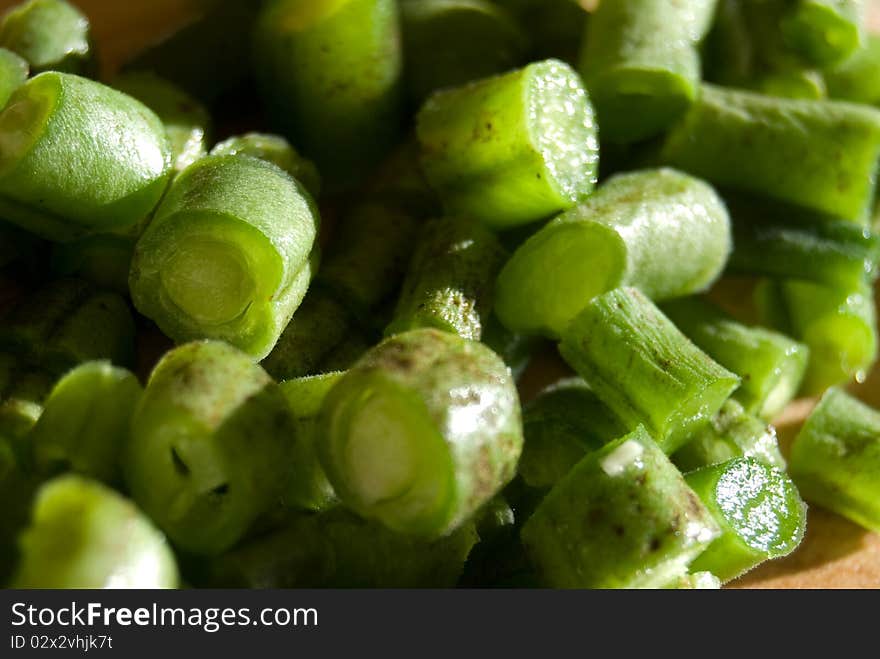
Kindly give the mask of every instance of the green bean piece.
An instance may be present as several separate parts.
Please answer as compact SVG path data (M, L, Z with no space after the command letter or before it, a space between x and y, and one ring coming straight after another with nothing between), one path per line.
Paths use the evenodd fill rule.
M526 523L521 533L526 550L536 567L542 584L555 588L660 588L687 574L689 565L720 533L709 512L676 469L643 428L634 432L583 458L568 475L555 486Z
M438 193L448 214L481 220L493 229L506 229L540 220L572 207L591 193L597 180L599 160L597 130L590 100L576 72L558 60L546 60L512 72L436 93L430 97L418 114L417 127L423 169L431 185Z
M152 221L136 245L130 278L131 297L139 311L156 322L167 335L178 342L202 338L223 339L260 360L269 354L301 302L311 281L319 214L310 195L284 171L259 159L234 156L210 156L197 161L177 177Z
M794 0L781 22L781 31L787 45L807 61L822 66L836 63L846 59L862 46L864 34L864 0Z
M18 561L19 555L17 539L22 530L27 526L33 497L39 483L26 464L19 459L14 448L4 435L2 414L0 410L0 499L4 503L0 511L0 584L8 585Z
M72 370L57 383L45 403L44 410L29 436L37 469L41 474L52 475L70 471L113 485L121 482L121 454L129 436L129 429L134 410L142 394L142 387L134 375L107 362L88 362Z
M880 35L867 35L864 48L857 51L850 57L838 64L823 71L830 97L836 99L872 105L880 105Z
M540 59L555 58L575 66L580 53L585 32L590 15L578 0L494 0L493 3L509 11L517 20L529 39L532 60Z
M319 461L316 446L321 408L330 390L344 375L340 372L326 374L289 380L280 384L282 392L287 400L297 427L297 441L294 447L291 462L294 470L291 476L288 490L284 497L285 506L319 512L336 504L338 500Z
M523 409L524 447L519 466L519 473L527 485L534 488L550 488L567 475L584 456L627 434L625 426L597 396L581 378L571 378L555 384L545 390Z
M134 358L135 325L128 304L117 294L95 292L87 282L74 279L63 279L52 283L37 291L32 297L15 308L0 328L0 347L18 354L27 362L55 374L60 374L85 361L105 359L122 366L130 366Z
M553 220L516 251L501 273L497 287L496 314L510 330L557 338L591 299L619 286L637 286L652 299L661 300L699 292L709 287L722 272L731 249L730 220L724 203L710 186L687 175L667 169L626 173L614 177L602 185L594 196L575 209Z
M699 100L667 136L660 152L662 162L704 178L715 184L761 195L816 211L859 222L865 222L873 197L876 164L880 155L880 110L841 102L772 98L746 91L724 89L706 84Z
M718 0L715 18L703 44L704 78L716 84L730 86L742 86L753 79L760 55L759 39L749 22L747 13L742 0Z
M727 200L734 226L734 248L728 267L730 273L745 275L760 275L780 279L797 279L830 286L850 288L857 287L866 277L875 279L880 251L880 237L863 227L848 221L765 200L738 198L728 196Z
M865 281L852 288L831 287L790 280L776 282L767 282L759 290L759 305L767 322L786 334L807 345L810 351L810 360L801 390L803 395L818 395L829 387L853 381L863 382L876 359L878 346L873 287Z
M766 95L791 99L799 99L820 101L828 98L827 86L821 72L810 69L793 69L779 71L765 75L759 78L755 86L756 90Z
M690 441L672 455L672 460L683 473L726 462L739 457L748 457L781 470L786 470L786 463L779 450L779 446L775 427L747 412L738 401L732 399L727 401L718 413L707 426L698 431Z
M315 160L323 176L338 187L345 187L361 178L397 141L401 127L403 64L397 3L392 0L270 0L262 10L256 28L254 44L263 99L274 121L308 157Z
M52 70L92 76L97 70L94 46L91 41L89 20L76 6L64 0L29 0L7 11L0 23L0 46L17 53L28 62L31 69L36 73Z
M52 246L51 263L53 272L62 277L76 277L94 284L102 289L110 290L126 297L129 293L128 279L136 240L132 236L113 234L95 234L65 243L58 243Z
M213 3L203 15L141 53L125 66L125 72L151 72L171 82L208 105L215 105L228 93L243 87L252 75L251 38L253 27L262 2L228 0Z
M434 91L459 85L513 69L525 61L529 38L504 8L483 0L410 0L401 3L401 27L405 65L405 77L408 96L418 106Z
M717 4L717 0L692 0L686 3L674 3L663 0L617 0L600 4L589 21L580 63L580 71L596 105L602 139L614 142L631 143L655 136L670 126L698 98L701 75L700 57L697 47L709 31Z
M880 470L880 413L839 389L831 388L824 395L805 423L791 447L790 460L790 473L801 493L807 501L837 513L870 530L880 531L880 499L877 475Z
M219 555L241 540L259 517L280 501L289 486L289 478L296 467L290 460L298 441L294 421L285 396L264 370L253 363L249 356L222 342L206 341L187 344L167 353L153 372L131 424L131 437L123 462L126 482L136 503L183 549L198 555Z
M14 92L22 85L26 82L29 74L29 66L27 62L15 53L0 46L0 111L4 108Z
M459 527L513 478L523 443L518 393L509 371L500 358L483 345L438 330L424 329L397 335L368 352L335 386L325 401L319 435L318 452L331 483L344 504L367 519L375 519L396 532L429 537L443 537Z
M682 298L663 305L662 310L679 330L715 361L740 377L743 383L732 396L750 413L767 420L773 419L798 393L808 365L809 349L804 345L778 332L742 324L708 301L700 298Z
M708 423L740 384L740 378L719 365L687 339L663 313L635 288L620 288L596 298L576 317L564 334L560 349L562 356L584 379L598 396L620 419L626 428L632 430L642 424L669 455L689 441L697 430Z
M274 378L281 381L316 374L325 358L354 330L349 312L337 299L320 286L313 286L305 297L301 306L283 332L271 353L263 360L262 365Z
M435 193L431 188L420 166L420 147L414 136L390 154L377 169L365 186L366 195L375 201L380 201L406 212L417 218L438 217L442 211L442 206Z
M0 215L27 230L53 241L71 240L87 233L121 231L131 228L151 213L163 195L170 172L170 150L164 127L159 118L137 100L101 84L71 74L47 72L30 79L15 92L0 117Z
M430 327L454 333L466 339L479 341L493 306L493 296L495 281L507 255L495 235L482 225L469 219L459 218L445 218L429 222L422 229L393 319L385 332L388 336L416 329Z
M510 331L498 320L497 314L493 313L489 317L484 326L481 340L494 352L500 356L508 366L516 380L520 379L531 362L534 353L540 342L537 338Z
M730 581L766 561L786 556L797 548L804 536L806 525L806 506L802 500L795 485L783 471L750 458L738 458L728 462L704 468L686 475L685 480L704 503L722 530L721 534L692 564L693 571L709 571L723 582Z
M194 98L172 83L154 74L146 72L124 74L114 79L113 87L135 98L155 112L165 126L169 141L172 155L172 169L177 174L197 160L207 154L207 142L211 127L211 119L206 109Z
M211 151L211 155L243 155L255 157L275 164L292 176L316 199L320 196L321 186L321 180L320 175L314 163L300 155L283 137L277 135L252 132L230 138L216 145Z
M361 519L345 510L336 509L320 515L295 518L285 529L247 544L212 562L209 583L223 587L252 588L448 588L454 586L471 549L478 540L472 524L468 524L446 537L431 541L395 533L377 523Z
M32 445L28 436L43 412L43 399L51 386L51 382L42 378L42 374L29 374L18 383L19 387L0 402L0 444L13 453L15 459L16 469L29 476L33 473L33 464ZM32 388L31 392L26 390Z
M722 586L720 579L716 576L709 572L703 571L689 574L674 581L673 584L666 586L671 589L719 590Z
M367 351L378 343L379 338L368 338L366 334L358 329L355 329L340 343L333 348L318 365L317 372L321 374L325 374L342 371L347 371L365 355Z
M21 561L12 583L13 587L25 589L89 589L112 588L154 589L177 588L178 580L176 561L164 537L142 513L129 501L102 484L69 474L47 482L37 493L30 524L20 537Z

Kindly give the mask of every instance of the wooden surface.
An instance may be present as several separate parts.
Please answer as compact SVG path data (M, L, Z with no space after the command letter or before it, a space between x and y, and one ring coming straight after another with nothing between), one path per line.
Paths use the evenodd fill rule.
M806 538L800 548L790 557L766 564L734 584L733 588L880 588L880 535L867 532L837 516L813 507L810 511ZM112 72L118 64L163 34L190 20L196 13L197 0L75 0L92 19L94 33L100 49L104 72ZM783 447L789 442L812 405L812 401L801 401L792 406L778 423ZM563 370L553 355L547 355L531 373L529 386L533 391L543 382L550 381ZM880 368L864 384L854 389L858 396L880 408ZM872 23L880 29L880 0L872 0ZM0 0L0 10L16 4L16 0Z

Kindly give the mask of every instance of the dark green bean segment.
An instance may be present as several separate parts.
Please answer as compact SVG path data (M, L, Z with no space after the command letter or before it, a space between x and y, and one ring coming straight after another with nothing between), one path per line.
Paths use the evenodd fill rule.
M134 359L135 324L127 302L115 293L97 293L84 281L72 279L56 281L41 289L13 310L0 329L0 347L17 353L24 361L58 375L85 361L105 359L122 366L130 366Z
M20 533L27 525L33 496L39 484L39 480L32 473L28 465L19 459L16 451L6 433L3 408L4 404L0 408L0 500L4 501L0 513L0 582L6 586L11 578L18 561L19 551L17 540Z
M397 4L394 0L270 0L262 10L256 27L254 44L263 99L276 123L308 157L315 160L323 176L336 186L347 186L358 179L390 149L398 138L401 126L403 64Z
M661 300L695 293L706 289L723 272L731 247L730 220L724 203L710 186L685 174L667 168L621 174L604 183L594 196L575 209L553 220L517 250L500 275L497 288L496 312L503 323L512 330L558 337L592 298L619 286L636 286L653 299Z
M27 80L29 72L29 66L26 60L23 59L13 52L4 48L0 47L0 111L4 108L12 95Z
M692 438L693 434L708 423L740 384L740 378L722 367L688 340L663 313L637 289L620 288L594 299L566 330L560 348L561 355L584 379L598 396L621 420L629 430L643 424L664 451L671 454Z
M773 278L805 280L830 286L851 288L859 285L866 277L874 279L880 254L880 238L868 229L848 221L808 211L789 205L731 195L726 195L734 227L734 250L727 268L733 274L769 276Z
M663 0L617 0L601 3L589 22L579 68L597 108L602 139L626 143L639 141L657 135L674 122L698 96L701 76L700 56L697 47L710 28L716 7L716 0L692 0L682 3Z
M45 588L84 589L123 588L142 589L177 588L178 576L175 558L164 537L132 503L115 492L96 482L71 475L49 481L37 493L30 524L20 537L21 560L12 582L12 587L28 589Z
M48 72L32 78L15 92L0 117L0 216L48 239L58 241L70 240L86 233L130 229L152 212L164 192L171 170L170 148L163 124L155 114L133 98L103 85L71 74Z
M465 218L445 218L428 222L422 229L393 319L386 331L387 336L415 329L430 327L454 333L464 338L478 341L482 338L483 327L492 311L495 281L507 255L495 235L479 223Z
M346 371L361 359L381 338L364 332L356 327L342 342L334 347L318 365L317 373L324 374Z
M432 92L442 88L455 86L509 70L524 63L529 39L513 18L501 7L485 0L408 0L400 3L407 90L410 98L418 105Z
M442 537L457 528L513 478L522 447L522 429L518 395L510 372L497 355L481 344L427 328L397 335L367 353L330 392L325 403L319 438L319 455L337 494L354 511L399 532L430 537Z
M804 425L792 446L790 457L790 473L805 499L843 516L868 529L880 532L880 413L839 389L833 388L827 391Z
M825 78L829 94L832 98L859 103L874 105L880 104L880 35L867 35L865 47L859 50L850 57L837 65L824 71Z
M124 74L113 80L113 86L123 92L139 100L152 110L162 121L165 126L172 153L172 169L178 173L207 153L207 145L211 128L211 119L206 109L194 98L172 83L152 73L141 72Z
M7 11L0 23L0 46L15 52L27 61L35 73L51 70L88 75L94 74L97 69L94 48L91 41L89 20L76 6L64 0L29 0Z
M587 454L600 448L627 433L625 426L597 396L582 379L575 378L562 381L548 388L523 409L523 421L525 442L518 472L528 486L536 488L550 488L563 478Z
M320 414L325 399L332 388L344 376L340 371L322 375L294 379L281 383L281 389L288 402L297 427L296 440L291 459L293 469L288 489L284 497L285 506L315 511L320 511L330 507L338 501L319 461L316 446Z
M768 420L773 419L798 393L808 365L809 349L804 345L782 334L759 327L748 326L740 323L714 305L702 298L682 298L663 305L662 310L678 328L702 350L721 365L741 377L742 384L733 395L748 412Z
M863 40L864 0L794 0L781 22L781 31L787 45L806 60L814 64L823 66L844 60L858 50Z
M296 466L290 462L297 443L296 428L288 403L276 384L249 356L224 343L207 341L184 345L166 354L152 374L132 422L132 435L123 462L126 482L134 499L180 548L199 555L221 554L242 539L260 516L268 512L283 497Z
M35 236L15 226L0 220L0 269L12 264L18 265L30 263L37 252L45 248Z
M831 287L790 280L767 282L759 290L759 305L766 320L779 330L807 345L810 351L810 359L801 392L805 395L818 395L829 387L853 381L863 382L876 360L878 345L873 287L864 282L852 288Z
M518 21L525 32L530 43L531 59L556 58L575 66L580 53L588 20L591 16L578 0L494 0L493 3L508 10Z
M746 411L740 403L732 399L727 401L709 425L700 430L681 448L673 454L672 458L677 467L684 473L721 463L740 457L748 457L782 470L786 469L786 463L780 452L776 430L773 426Z
M129 293L129 276L136 239L130 236L114 234L94 234L71 242L55 244L52 249L51 262L53 272L62 277L76 277L90 282L102 289L110 290L126 297Z
M311 281L316 256L313 252L320 218L311 196L284 171L259 159L234 156L211 156L198 160L177 177L149 226L137 243L130 278L131 297L140 312L155 321L168 336L180 342L203 338L223 339L260 360L269 354L301 302Z
M597 179L599 161L597 131L589 98L576 72L558 60L546 60L512 72L435 93L423 106L417 117L417 133L421 149L423 169L431 185L438 193L449 216L475 217L495 229L504 229L540 220L572 207L591 193Z
M493 313L483 327L482 342L502 358L511 370L516 380L520 379L531 362L534 354L540 343L540 339L508 330L498 319L497 315Z
M287 527L273 534L247 544L213 561L208 580L213 586L245 588L448 588L454 586L470 551L478 539L472 524L468 524L446 537L431 541L398 534L374 522L366 521L341 508L316 516L302 516L291 521Z
M317 200L321 190L321 178L314 163L300 155L282 136L260 133L248 133L243 135L232 137L216 145L211 151L211 155L243 155L255 157L275 164L295 178Z
M129 429L134 410L142 394L142 388L134 375L107 362L88 362L72 370L57 383L45 403L43 412L29 436L37 471L49 475L71 471L113 485L121 482L121 455L129 437Z
M694 571L709 571L725 583L745 573L764 561L789 555L800 543L806 530L806 507L792 481L780 470L750 458L740 458L705 468L688 474L685 479L710 511L722 530L721 535L691 564Z
M522 535L526 550L534 563L543 585L555 588L660 588L687 574L689 565L719 534L719 529L709 512L672 464L642 427L634 432L583 458L568 475L553 488L523 528Z
M684 118L671 129L661 149L660 158L662 162L704 178L715 184L765 196L852 221L866 223L875 188L875 171L880 153L880 111L863 106L839 102L772 98L750 92L703 85L701 96Z

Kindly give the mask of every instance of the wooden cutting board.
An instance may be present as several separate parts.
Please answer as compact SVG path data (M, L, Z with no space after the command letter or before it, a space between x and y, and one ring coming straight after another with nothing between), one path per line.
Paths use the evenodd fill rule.
M807 535L801 547L790 557L766 564L732 585L736 588L814 588L880 588L880 534L870 533L835 515L813 507L809 514ZM185 23L197 14L198 0L74 0L92 19L94 34L100 50L105 73L110 74L123 61L162 35ZM801 401L791 406L778 422L783 448L790 441L813 405L813 401ZM564 371L556 358L548 354L531 369L526 388L532 392ZM874 406L880 407L880 367L865 384L854 389L859 396ZM880 31L880 0L870 0L873 25ZM0 0L0 9L17 4L16 0Z

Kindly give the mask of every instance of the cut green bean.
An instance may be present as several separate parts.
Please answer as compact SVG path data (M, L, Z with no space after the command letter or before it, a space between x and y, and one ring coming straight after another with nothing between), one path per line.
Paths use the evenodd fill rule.
M827 85L829 94L832 98L859 103L874 105L880 104L880 35L867 35L865 46L850 57L839 64L824 71L824 75Z
M864 282L853 288L837 288L790 280L767 282L759 290L759 305L765 318L779 330L806 344L810 351L810 360L800 393L817 396L829 387L852 381L863 382L876 359L878 346L874 297L872 286Z
M723 272L731 247L730 221L724 203L711 187L696 179L673 170L661 169L621 174L602 185L594 196L577 208L552 221L517 250L500 275L497 288L496 312L503 323L512 330L558 337L591 299L619 286L637 286L653 299L662 300L698 292L707 288Z
M264 100L276 123L308 157L315 160L323 176L341 187L356 181L392 147L398 138L401 125L403 64L397 4L392 0L270 0L262 10L256 27L255 40L259 76Z
M864 0L794 0L781 22L781 31L787 45L805 59L817 65L827 65L842 61L857 51L862 44L864 29Z
M666 587L672 589L699 590L717 590L721 588L721 582L718 577L709 572L703 571L689 574L676 580L672 585Z
M319 454L331 483L343 502L353 510L398 532L438 538L457 528L513 478L522 447L522 430L518 395L510 372L500 359L485 346L448 333L427 329L397 335L374 348L343 377L326 398L319 439Z
M135 98L155 112L165 126L171 148L173 172L178 173L197 160L207 154L207 142L211 127L211 119L206 109L195 99L172 83L154 74L141 72L125 74L114 79L113 86L123 92Z
M316 516L303 516L292 521L285 529L245 545L214 561L208 581L212 586L243 588L448 588L454 586L470 550L478 540L472 524L466 525L447 537L431 541L395 533L374 522L366 521L344 510L338 509Z
M87 75L93 75L97 69L94 48L91 41L89 20L76 6L64 0L29 0L7 11L0 24L0 46L15 52L25 59L35 73L51 70Z
M792 69L774 72L760 77L754 86L757 91L766 95L790 99L821 100L828 98L827 86L821 72L810 69Z
M544 585L556 588L651 588L662 587L687 574L689 565L720 533L709 512L676 469L642 427L634 432L585 457L544 499L522 530L522 539Z
M693 472L684 478L704 503L722 530L721 534L692 564L693 571L709 571L723 582L730 581L766 561L786 556L797 548L804 536L806 525L806 507L792 481L779 469L749 458L740 458Z
M366 194L373 200L382 202L409 213L417 218L438 217L442 212L442 206L435 193L431 188L420 166L419 144L413 136L384 160L365 186Z
M483 328L482 341L486 345L503 359L510 369L516 380L520 379L531 362L534 353L539 344L540 340L530 336L510 331L499 321L497 315L493 313L488 320Z
M831 286L850 288L857 287L866 277L874 279L880 254L880 238L866 228L848 221L810 212L788 205L727 195L727 199L734 227L734 249L727 269L734 274L768 276L773 278L798 279Z
M445 218L429 222L422 229L393 319L385 333L389 336L415 329L431 327L457 334L463 338L477 341L481 339L484 325L492 311L495 281L507 255L495 235L479 223L463 218Z
M579 68L597 108L602 139L625 143L636 142L659 134L672 124L698 96L701 70L698 46L710 29L716 6L716 0L691 0L686 3L676 3L663 0L618 0L601 3L589 22Z
M558 60L546 60L512 72L434 94L419 111L417 131L425 175L441 198L448 215L477 218L495 229L504 229L540 220L572 207L591 193L597 180L599 158L597 132L590 100L576 72Z
M748 20L746 10L741 0L718 0L715 18L703 45L704 75L706 80L722 85L731 86L742 86L753 78L760 54L757 38Z
M760 327L747 326L737 321L716 306L701 298L682 298L663 305L663 311L679 330L715 361L740 377L743 383L732 396L743 405L747 412L768 420L773 419L798 393L808 365L809 350L806 346L783 335Z
M52 249L51 261L52 269L57 275L64 277L77 277L92 283L100 288L113 291L126 297L129 293L128 279L136 240L130 236L114 234L94 234L71 242L55 244Z
M216 145L211 151L211 155L245 155L255 157L275 164L299 181L302 185L316 200L321 192L321 180L320 175L314 163L300 155L282 136L260 133L248 133L243 135L232 137Z
M730 90L704 84L700 99L667 136L661 150L659 160L717 184L764 196L849 220L865 222L873 199L875 172L880 151L880 111L863 106L839 102L772 98L746 91Z
M790 473L805 499L841 515L870 530L880 532L880 443L880 413L837 388L827 391L804 425L792 446L790 457Z
M296 466L289 461L297 442L296 427L284 395L268 375L245 354L224 343L207 341L184 345L167 353L153 372L132 422L132 435L123 462L126 482L135 500L179 547L196 554L215 555L224 552L244 537L255 521L281 499L289 484L289 477Z
M528 45L528 37L505 9L485 0L411 0L401 3L401 24L408 94L415 104L420 104L433 92L443 88L456 86L515 68L524 62Z
M232 156L210 156L197 161L178 176L135 249L130 280L132 299L140 312L155 321L168 336L179 342L202 338L223 339L260 360L269 354L301 302L312 278L315 240L319 218L314 202L295 180L275 166L257 159Z
M524 446L518 472L528 486L536 488L550 488L567 475L571 469L589 453L628 433L624 425L596 395L581 378L560 381L543 392L523 409Z
M134 375L107 362L88 362L72 370L57 383L45 403L44 410L29 437L38 471L50 475L71 471L113 485L121 482L120 460L123 449L128 440L132 416L142 394L142 388Z
M0 46L0 111L4 108L15 91L26 82L29 74L29 66L27 62L15 53Z
M0 215L27 230L54 241L69 240L91 232L123 231L134 226L152 212L164 192L170 173L170 150L164 127L159 118L137 100L101 84L70 74L47 72L32 78L15 92L0 117Z
M177 587L178 576L175 558L164 537L130 501L98 483L76 476L64 476L48 482L37 493L30 524L21 537L21 562L12 583L13 587L27 589L56 588L73 589L126 588L152 589Z
M664 451L670 454L687 442L700 427L706 425L740 384L740 378L722 367L695 346L637 288L616 289L593 300L566 330L560 348L561 355L585 380L597 395L621 420L630 431L643 424Z
M288 402L297 427L297 441L294 447L291 462L294 470L291 476L288 490L284 497L285 506L314 511L320 511L328 508L338 501L320 463L316 450L317 437L320 413L325 399L332 388L344 376L340 371L322 375L294 379L281 383L281 389Z
M786 463L779 450L776 428L744 410L740 403L732 399L727 401L709 425L698 431L690 441L673 454L672 458L677 467L684 473L725 462L740 457L748 457L782 470L786 469Z

